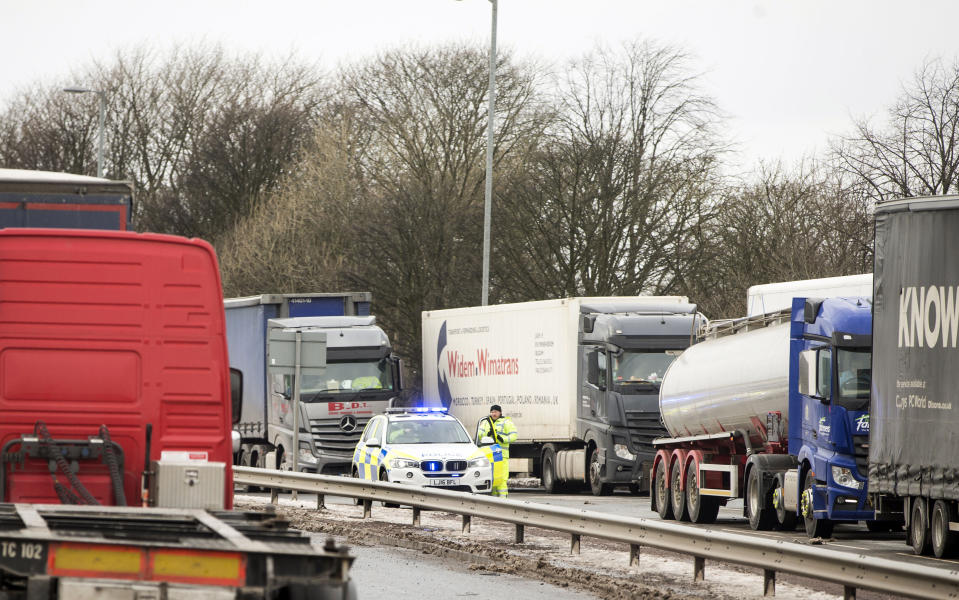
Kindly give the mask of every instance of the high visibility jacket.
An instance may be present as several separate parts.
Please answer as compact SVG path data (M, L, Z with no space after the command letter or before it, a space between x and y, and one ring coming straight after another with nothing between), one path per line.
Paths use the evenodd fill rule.
M382 383L378 377L374 376L362 376L352 380L351 385L351 390L376 389L382 389Z
M493 441L501 446L504 452L508 453L509 445L518 438L518 432L515 425L509 417L502 416L493 423L492 434L490 427L490 418L484 419L479 428L479 437L493 437Z

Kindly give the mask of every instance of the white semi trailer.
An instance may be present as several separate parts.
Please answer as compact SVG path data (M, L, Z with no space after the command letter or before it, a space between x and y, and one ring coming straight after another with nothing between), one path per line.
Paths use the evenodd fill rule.
M873 277L871 273L853 275L761 284L749 287L747 291L747 316L752 317L792 308L793 297L819 298L840 297L859 297L872 298Z
M654 454L652 440L663 435L658 406L659 384L669 364L685 349L706 320L684 296L575 298L423 312L423 383L426 400L448 407L451 413L470 427L488 415L490 405L499 404L516 425L520 438L509 447L513 471L528 471L540 476L547 491L558 492L585 482L597 496L608 494L615 485L628 486L635 492L649 488L648 477Z

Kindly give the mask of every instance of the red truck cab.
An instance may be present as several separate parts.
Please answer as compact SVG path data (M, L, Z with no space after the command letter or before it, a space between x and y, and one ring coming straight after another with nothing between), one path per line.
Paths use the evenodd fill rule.
M230 377L219 271L214 251L207 242L171 236L114 231L55 229L0 229L0 443L2 464L0 502L57 503L64 498L55 491L54 480L67 487L77 478L98 504L118 505L99 427L104 424L122 462L122 487L127 505L141 505L142 473L165 452L224 464L224 508L232 508ZM77 440L76 445L53 446L45 444L41 421L53 440ZM53 447L65 461L52 460ZM56 462L75 472L72 479Z

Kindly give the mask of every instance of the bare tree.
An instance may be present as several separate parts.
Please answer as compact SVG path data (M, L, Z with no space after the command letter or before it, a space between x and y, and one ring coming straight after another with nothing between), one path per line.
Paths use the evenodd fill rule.
M497 231L509 231L497 237L498 255L503 262L494 279L501 297L519 300L580 295L660 293L672 288L677 269L676 258L686 251L687 239L707 215L713 191L718 182L717 161L724 148L716 132L722 118L712 100L699 92L688 56L677 49L646 43L632 43L615 52L602 48L571 64L557 85L556 118L509 186L498 195Z
M22 91L9 101L6 108L0 115L0 165L7 167L80 173L96 174L96 147L98 128L96 97L90 102L82 102L61 92L62 86L52 89L33 86Z
M744 315L747 288L757 284L871 272L872 250L872 202L860 187L849 183L842 173L811 161L806 161L789 170L780 163L762 165L750 181L727 189L715 217L704 230L696 269L678 272L679 289L700 303L700 308L711 317L739 317Z
M948 65L941 60L926 62L917 72L910 86L904 88L901 97L888 111L886 123L874 127L866 118L855 121L854 133L837 141L833 146L834 153L846 171L862 181L871 197L876 201L891 198L955 193L959 184L959 61Z
M370 136L361 159L371 193L359 203L351 252L356 258L351 278L356 287L373 291L377 313L391 329L403 353L416 365L419 361L421 310L479 304L480 293L482 222L488 62L485 48L463 45L451 45L438 48L395 50L346 70L343 81L344 101L356 106ZM529 66L515 62L508 52L498 56L497 76L495 169L497 174L504 161L539 133L542 126L536 96L535 79Z
M0 116L0 158L6 166L95 174L98 104L69 96L60 91L67 84L80 84L107 92L106 177L133 180L137 187L137 228L211 238L230 228L238 217L248 213L274 185L313 128L315 115L327 96L321 74L312 66L291 58L272 63L255 56L228 57L219 46L177 47L164 54L145 47L121 50L108 62L94 64L73 74L69 79L49 88L31 87L14 98Z
M258 204L251 214L241 220L230 234L222 237L218 249L225 296L233 296L269 293L331 291L349 286L346 276L353 257L349 250L353 245L351 224L365 217L356 206L366 194L363 177L358 162L356 123L352 114L340 112L328 115L319 125L310 144L297 164L289 167L280 185L267 201Z

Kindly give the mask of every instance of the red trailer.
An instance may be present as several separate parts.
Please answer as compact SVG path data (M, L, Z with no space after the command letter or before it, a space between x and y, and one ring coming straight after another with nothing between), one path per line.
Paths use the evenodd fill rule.
M196 465L184 471L186 478L222 463L223 507L232 508L230 377L218 266L213 249L207 242L163 235L91 230L4 229L0 235L0 501L39 503L69 502L141 505L144 476L160 459Z

